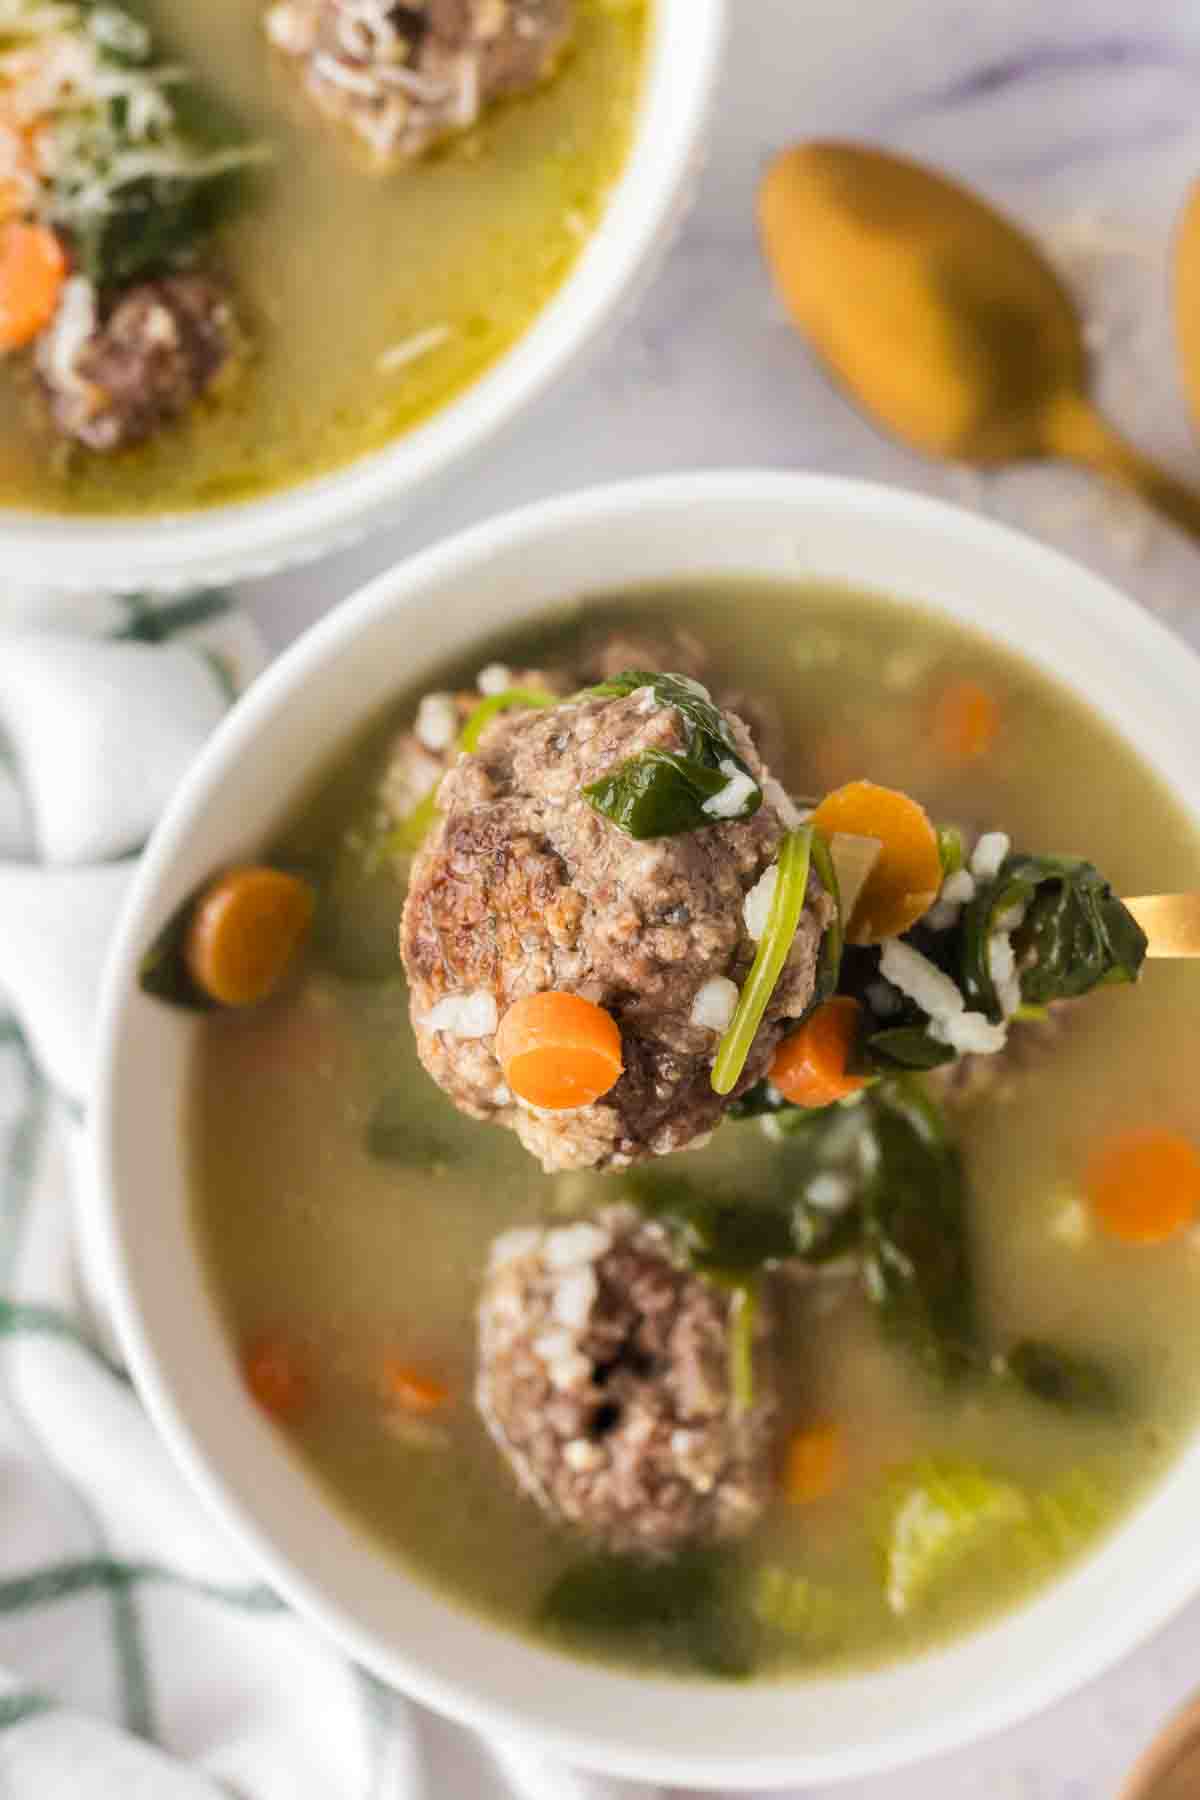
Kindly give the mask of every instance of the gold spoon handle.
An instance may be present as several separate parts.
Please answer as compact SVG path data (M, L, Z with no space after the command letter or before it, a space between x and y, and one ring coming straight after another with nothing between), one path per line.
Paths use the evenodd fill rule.
M1046 448L1050 453L1087 466L1139 495L1145 502L1194 539L1200 540L1200 491L1179 480L1125 440L1082 395L1064 394L1056 402L1045 421Z
M1148 956L1152 958L1200 958L1200 893L1186 893L1127 898L1123 902L1148 937Z

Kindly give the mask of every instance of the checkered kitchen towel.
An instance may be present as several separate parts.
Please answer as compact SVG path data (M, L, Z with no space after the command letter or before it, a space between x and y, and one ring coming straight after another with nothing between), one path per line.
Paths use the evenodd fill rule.
M143 1414L104 1322L104 1299L90 1288L81 1125L86 1106L91 1022L104 950L141 845L187 763L263 659L254 631L220 593L155 605L130 599L65 600L0 592L0 1796L25 1800L433 1800L651 1800L645 1790L578 1777L516 1746L483 1743L392 1694L326 1646L260 1583L183 1486Z

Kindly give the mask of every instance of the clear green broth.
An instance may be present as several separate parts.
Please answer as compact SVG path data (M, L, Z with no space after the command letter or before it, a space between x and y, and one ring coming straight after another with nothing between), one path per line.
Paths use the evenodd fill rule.
M252 362L235 384L144 447L112 457L65 449L50 437L23 358L0 359L0 506L81 513L173 512L241 500L340 467L429 417L479 376L521 336L570 271L626 159L638 100L649 0L614 7L601 0L580 0L578 39L560 74L537 94L493 109L469 137L415 166L384 175L366 172L344 140L301 104L296 81L267 54L258 0L150 0L145 10L167 46L239 120L248 134L275 147L273 167L253 183L250 205L218 234L215 259L228 271L253 343ZM388 375L378 361L388 349L443 324L451 333L442 346Z
M470 1404L475 1291L490 1238L505 1226L616 1197L620 1177L545 1177L508 1134L460 1118L417 1066L401 979L348 983L329 963L392 957L398 893L340 888L342 923L289 994L257 1013L210 1017L200 1032L190 1109L196 1229L233 1340L283 1328L307 1342L321 1375L312 1409L291 1435L296 1451L339 1511L462 1603L532 1633L546 1587L579 1551L515 1491ZM1091 1147L1122 1125L1155 1122L1200 1134L1200 1098L1193 1075L1200 967L1150 965L1138 990L1114 990L1079 1003L1057 1054L1007 1093L956 1116L970 1177L972 1241L990 1341L1041 1336L1096 1355L1125 1373L1133 1403L1119 1420L1072 1419L1007 1389L977 1384L951 1395L929 1384L856 1296L831 1305L829 1284L789 1292L782 1385L789 1421L836 1418L848 1442L848 1474L833 1497L809 1506L777 1504L739 1553L746 1593L768 1565L808 1578L827 1598L818 1627L763 1634L759 1666L764 1675L889 1661L1007 1608L1052 1571L998 1545L900 1619L883 1602L877 1520L890 1470L929 1456L966 1460L1041 1495L1083 1476L1104 1511L1057 1560L1078 1552L1135 1501L1191 1430L1200 1399L1200 1244L1189 1234L1159 1248L1131 1251L1091 1231L1074 1243L1057 1230ZM1018 657L917 608L837 591L739 586L734 590L649 595L587 610L587 624L679 617L709 641L730 684L775 696L788 727L787 782L807 793L862 774L915 791L937 817L1008 830L1020 846L1089 855L1124 893L1200 886L1200 841L1163 786L1100 719ZM282 838L281 854L343 872L387 734L415 705L411 693L322 782ZM930 739L931 696L951 675L975 676L998 698L1002 723L994 753L966 769L947 769ZM390 1429L371 1374L388 1352L440 1372L456 1393L437 1444L412 1444ZM755 1124L727 1124L687 1168L744 1185L777 1180L779 1151ZM450 685L498 653L513 664L551 660L580 630L577 616L487 646L425 686ZM363 1133L381 1095L404 1094L418 1151L411 1166L369 1158ZM665 1648L646 1632L609 1647L619 1660L661 1666Z

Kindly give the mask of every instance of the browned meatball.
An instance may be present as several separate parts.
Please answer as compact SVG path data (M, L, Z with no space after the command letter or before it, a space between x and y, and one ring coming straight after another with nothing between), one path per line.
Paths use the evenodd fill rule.
M546 1168L618 1168L691 1145L718 1124L729 1102L712 1091L712 1064L720 1034L756 953L743 904L775 859L787 825L788 802L766 774L742 722L727 718L739 754L767 796L757 813L668 837L636 841L592 808L582 790L641 752L683 753L688 739L680 712L644 688L622 698L585 697L540 712L510 713L488 729L475 755L461 756L439 787L440 817L414 864L400 937L419 1052L428 1071L464 1112L513 1128ZM620 1026L625 1073L597 1103L568 1111L534 1111L513 1099L495 1054L496 1026L514 1000L553 988L579 994L608 1010ZM831 908L815 877L791 952L750 1051L736 1095L764 1075L788 1021L802 1015L812 995L820 940Z
M39 355L39 370L50 399L53 418L59 430L95 451L114 451L145 440L163 426L181 417L224 369L233 352L237 335L233 312L224 289L212 278L198 274L179 274L141 283L126 292L63 369L52 354Z
M276 0L266 10L266 30L273 44L301 68L306 92L324 115L352 130L375 163L385 166L420 155L440 140L475 123L482 109L494 100L531 89L552 74L570 38L574 21L574 0L408 0Z
M633 1209L618 1206L588 1222L507 1233L495 1243L480 1302L477 1403L490 1433L524 1490L555 1517L612 1550L667 1553L689 1543L733 1537L753 1525L769 1498L775 1399L767 1340L767 1315L760 1310L756 1335L753 1403L743 1414L736 1410L729 1388L729 1294L677 1266L662 1228L640 1222Z

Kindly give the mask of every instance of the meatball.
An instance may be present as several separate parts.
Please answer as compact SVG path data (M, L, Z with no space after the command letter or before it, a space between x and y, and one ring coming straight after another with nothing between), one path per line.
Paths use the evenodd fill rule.
M711 1088L712 1063L722 1029L756 953L743 902L775 860L791 811L786 797L765 772L742 722L726 718L739 755L764 787L764 803L754 815L652 840L636 841L591 807L582 790L642 752L682 753L689 741L680 713L645 687L621 698L580 698L543 711L506 714L484 733L476 754L461 756L438 788L439 819L415 860L400 932L418 1050L426 1069L464 1112L512 1128L546 1169L619 1168L696 1143L720 1121L728 1101ZM613 1089L594 1104L568 1111L536 1111L513 1099L495 1053L495 1032L506 1009L519 998L552 989L579 994L609 1011L620 1027L624 1070ZM802 1015L813 993L818 950L832 907L814 875L793 946L750 1050L733 1098L765 1075L788 1021Z
M144 441L163 426L181 417L227 366L237 344L233 311L223 287L209 276L194 273L172 275L139 284L124 292L107 317L67 350L60 327L52 326L39 347L38 370L49 398L53 421L61 432L95 451L113 451Z
M552 75L573 31L575 0L407 0L278 0L267 9L266 30L274 46L301 65L306 90L323 115L352 130L375 164L385 167L418 156L442 139L475 123L482 108L494 100L531 89Z
M662 1227L641 1222L632 1208L616 1206L589 1222L509 1232L494 1243L479 1309L477 1403L488 1430L523 1489L559 1521L581 1529L609 1550L663 1554L690 1543L734 1537L754 1524L770 1496L775 1403L768 1345L768 1317L761 1308L756 1322L753 1404L739 1414L729 1388L729 1294L677 1265Z

